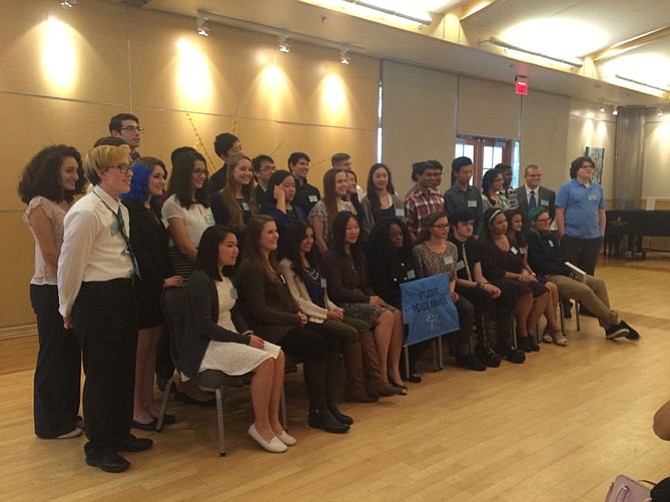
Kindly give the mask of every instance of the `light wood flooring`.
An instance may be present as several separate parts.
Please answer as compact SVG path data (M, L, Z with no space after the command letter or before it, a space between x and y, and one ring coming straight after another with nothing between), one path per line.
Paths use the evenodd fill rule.
M606 341L594 318L582 317L582 332L576 333L574 319L568 322L568 348L545 344L521 366L505 363L499 368L477 373L449 366L433 374L427 358L423 384L411 385L409 395L383 399L379 404L342 404L342 408L357 420L349 434L338 436L307 428L306 406L300 374L288 375L286 384L291 432L300 443L281 456L263 452L245 433L252 417L247 390L233 392L226 402L227 457L218 457L215 410L171 402L169 411L178 415L178 422L159 433L144 434L156 441L150 452L126 455L133 465L125 474L107 474L85 465L82 448L85 438L49 442L35 438L32 427L32 369L36 348L34 336L0 341L0 372L3 377L0 392L0 499L5 500L142 500L344 500L389 501L400 500L443 501L602 501L612 480L620 472L635 478L657 480L670 475L670 445L655 437L651 428L654 411L670 397L670 292L670 258L652 254L643 262L607 261L599 264L598 275L608 282L612 305L643 335L640 343Z

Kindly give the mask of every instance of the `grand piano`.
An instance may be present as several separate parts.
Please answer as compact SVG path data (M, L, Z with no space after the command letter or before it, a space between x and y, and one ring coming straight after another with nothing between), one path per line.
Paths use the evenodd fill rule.
M607 210L606 214L605 249L605 255L613 253L615 257L621 257L623 251L626 257L633 257L640 254L645 259L647 250L643 246L643 237L670 237L670 210L657 210L627 209L625 210ZM625 250L621 249L625 244Z

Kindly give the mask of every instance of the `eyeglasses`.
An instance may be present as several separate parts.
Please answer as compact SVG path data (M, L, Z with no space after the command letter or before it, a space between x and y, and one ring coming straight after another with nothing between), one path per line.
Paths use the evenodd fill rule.
M193 169L193 174L196 175L205 175L207 174L207 170L201 169Z
M550 221L550 218L539 218L535 220L538 223L545 223Z
M116 164L118 165L113 165L109 166L109 169L116 168L118 169L121 174L127 174L128 172L133 173L133 168L128 164Z
M144 128L139 126L134 126L130 125L132 126L125 126L120 128L121 131L127 131L131 133L137 132L141 132L140 133L144 132Z

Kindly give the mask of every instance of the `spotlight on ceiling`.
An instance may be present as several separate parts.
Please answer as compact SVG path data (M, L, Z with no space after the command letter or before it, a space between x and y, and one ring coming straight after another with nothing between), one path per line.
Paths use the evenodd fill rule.
M210 27L207 24L207 17L203 15L198 14L196 18L196 28L199 35L205 37L209 36Z
M600 113L604 113L605 111L604 103L601 100L601 102L599 110Z
M78 0L59 0L59 2L60 6L66 9L70 9L78 3Z
M349 53L348 49L343 48L341 49L340 50L340 61L341 63L346 65L350 64L350 60Z
M283 53L289 53L290 51L290 46L287 41L287 36L285 35L281 35L277 38L279 39L278 44L279 51Z

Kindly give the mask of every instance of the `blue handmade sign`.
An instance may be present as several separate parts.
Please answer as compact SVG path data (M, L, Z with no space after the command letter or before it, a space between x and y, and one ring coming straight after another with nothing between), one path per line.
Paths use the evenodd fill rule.
M451 298L449 287L449 275L445 273L418 280L401 283L402 306L404 321L409 327L407 345L411 345L459 330L460 326L457 310Z

